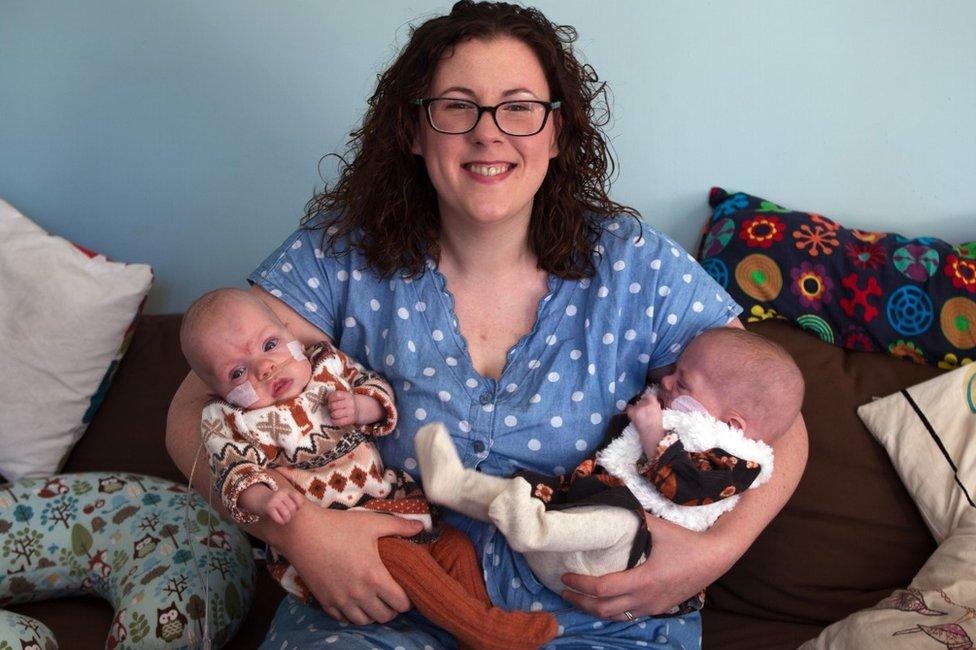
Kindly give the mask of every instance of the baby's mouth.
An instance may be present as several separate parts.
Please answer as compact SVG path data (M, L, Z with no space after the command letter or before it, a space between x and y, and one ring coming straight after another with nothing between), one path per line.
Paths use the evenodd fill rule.
M274 398L277 398L290 388L292 384L292 379L288 378L281 378L275 380L272 385L272 394Z

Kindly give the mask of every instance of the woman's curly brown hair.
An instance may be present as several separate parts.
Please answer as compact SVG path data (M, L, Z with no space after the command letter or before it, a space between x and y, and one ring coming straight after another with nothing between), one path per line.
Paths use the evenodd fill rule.
M553 100L560 100L558 155L550 161L548 172L534 199L528 241L541 269L566 280L594 275L593 250L607 219L624 213L636 218L637 211L612 201L606 193L615 163L601 129L610 121L607 91L591 66L579 63L571 48L578 35L572 26L552 24L539 10L506 3L460 1L444 16L434 18L411 30L411 39L392 65L380 76L361 127L352 133L341 161L338 180L308 201L303 226L323 230L323 248L342 255L337 243L343 239L363 253L370 268L384 278L395 273L416 277L423 272L427 255L438 258L440 225L437 197L422 158L410 152L420 121L420 111L411 101L425 96L438 64L460 41L510 36L525 42L535 52L546 75Z

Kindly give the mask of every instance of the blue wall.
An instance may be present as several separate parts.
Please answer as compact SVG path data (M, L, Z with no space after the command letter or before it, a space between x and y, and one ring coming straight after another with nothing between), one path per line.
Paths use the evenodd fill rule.
M0 0L0 195L50 230L121 260L152 263L157 275L148 310L180 311L205 288L235 284L295 226L318 180L317 162L323 154L340 149L359 116L377 75L406 40L408 23L448 10L450 3L388 0L364 2L221 0ZM641 210L649 221L690 247L707 212L705 195L712 184L749 191L792 207L818 211L852 226L941 236L951 241L976 240L976 3L965 0L824 0L629 1L541 0L536 4L555 20L574 24L582 34L578 48L613 87L615 114L611 132L621 171L612 196Z

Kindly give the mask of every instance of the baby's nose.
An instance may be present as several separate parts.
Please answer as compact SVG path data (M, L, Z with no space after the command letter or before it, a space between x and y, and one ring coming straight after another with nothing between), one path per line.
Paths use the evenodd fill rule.
M266 358L259 361L258 374L259 379L264 380L275 371L277 365L273 359Z

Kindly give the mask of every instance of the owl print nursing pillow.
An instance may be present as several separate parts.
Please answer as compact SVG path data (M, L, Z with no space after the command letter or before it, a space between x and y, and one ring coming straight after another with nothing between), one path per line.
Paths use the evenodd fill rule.
M255 568L248 539L237 527L221 519L197 494L183 485L134 473L113 472L57 475L46 479L26 479L0 487L0 607L85 593L105 600L116 610L106 643L106 648L200 648L201 637L208 636L218 648L233 637L250 606L255 584ZM0 647L58 647L52 632L37 620L0 609Z

